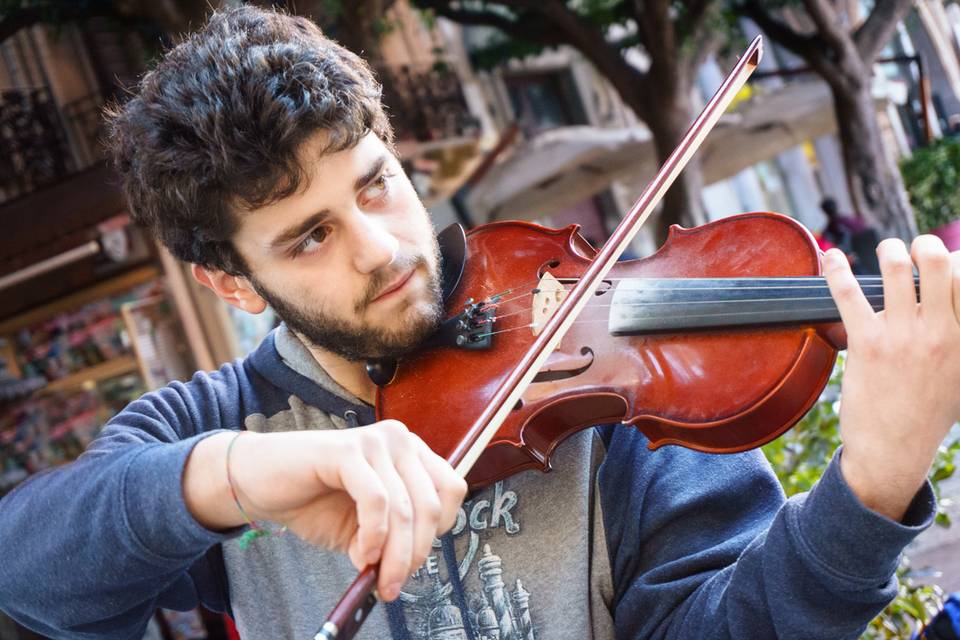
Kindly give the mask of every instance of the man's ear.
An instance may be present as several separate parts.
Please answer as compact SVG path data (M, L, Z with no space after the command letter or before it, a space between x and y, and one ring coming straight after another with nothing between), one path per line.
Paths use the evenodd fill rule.
M197 282L213 291L216 295L230 305L253 314L260 314L267 306L266 301L257 294L248 279L241 276L230 275L220 270L204 268L196 264L191 264L191 271Z

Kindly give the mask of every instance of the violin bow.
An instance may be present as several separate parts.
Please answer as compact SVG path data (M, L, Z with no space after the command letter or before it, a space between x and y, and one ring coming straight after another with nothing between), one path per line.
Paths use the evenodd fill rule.
M534 342L500 386L483 412L473 423L447 460L461 477L465 477L519 400L541 368L600 285L605 277L656 207L759 64L763 49L762 36L758 35L740 57L736 65L687 131L682 139L597 254L584 274L566 296ZM351 640L375 604L374 590L378 574L377 566L369 565L363 569L327 618L312 640Z

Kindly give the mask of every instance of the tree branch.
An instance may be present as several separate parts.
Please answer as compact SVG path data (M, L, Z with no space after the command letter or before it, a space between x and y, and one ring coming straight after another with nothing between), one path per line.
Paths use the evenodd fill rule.
M828 0L803 0L803 4L814 23L818 32L827 43L832 46L838 55L843 55L850 45L850 35L840 23L840 16Z
M553 27L559 30L565 41L578 49L589 58L602 60L598 67L614 67L622 65L629 67L615 46L607 42L606 35L602 29L583 19L579 14L567 7L563 0L549 0L549 1L537 3L537 11L551 23Z
M912 4L912 0L877 0L871 13L853 35L854 42L861 57L865 64L869 65L874 62L883 48L892 36L898 22L908 14Z
M602 29L588 22L567 6L563 0L551 0L535 3L541 13L562 36L567 43L576 48L608 79L624 100L636 113L639 118L645 120L649 119L649 110L648 101L651 97L649 74L641 72L625 60L618 47L607 42L606 35ZM641 34L641 40L646 41Z
M93 3L89 6L65 3L55 9L42 6L26 7L9 11L5 14L0 13L0 44L14 35L21 29L38 24L50 24L57 25L102 16L113 18L125 25L136 25L136 15L128 16L103 3Z
M694 43L691 55L685 57L687 64L686 72L692 78L710 55L714 54L722 45L724 41L724 37L722 33L712 29L701 29L694 35Z
M715 0L690 0L685 4L686 12L682 25L678 25L681 36L697 36Z
M560 45L563 41L555 37L542 21L525 19L523 15L519 15L513 20L503 14L495 12L454 8L446 0L416 0L416 5L421 8L433 10L436 14L461 24L475 26L491 26L514 38L545 45Z
M738 5L744 16L748 17L765 33L772 39L812 65L811 59L817 56L823 44L815 34L802 34L796 31L786 23L776 18L763 7L758 0L744 0Z
M707 25L707 21L712 18L718 18L720 13L724 9L714 0L690 0L687 4L688 10L677 23L677 28L679 44L678 55L685 74L692 79L700 68L712 54L716 53L724 42L726 34L723 30Z
M529 0L498 0L497 4L511 9L517 17L514 21L500 12L453 8L450 2L443 0L415 0L418 6L435 10L437 14L463 24L493 26L509 36L518 40L553 46L564 44L575 48L591 62L609 81L642 120L647 115L644 100L647 83L646 76L625 60L616 46L607 42L603 31L569 8L560 0L533 2Z
M673 53L676 49L675 27L670 18L671 8L670 0L634 0L634 17L648 54L654 61L661 52Z

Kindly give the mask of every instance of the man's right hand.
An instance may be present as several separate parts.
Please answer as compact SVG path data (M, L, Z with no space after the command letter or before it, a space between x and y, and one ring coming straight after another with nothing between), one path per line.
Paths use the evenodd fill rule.
M281 523L304 540L328 549L346 552L357 569L380 562L378 592L386 601L395 599L406 580L426 559L434 539L452 527L468 487L449 464L400 422L388 420L364 427L343 430L299 431L263 434L245 431L234 444L229 467L240 502L251 518ZM186 506L201 525L216 531L245 523L233 501L227 481L225 461L227 448L236 433L226 433L206 438L195 447L184 470L183 485Z

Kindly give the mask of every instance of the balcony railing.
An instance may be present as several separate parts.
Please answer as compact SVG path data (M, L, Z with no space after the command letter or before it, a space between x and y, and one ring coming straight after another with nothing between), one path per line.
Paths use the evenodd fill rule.
M104 150L103 143L105 134L103 112L104 100L100 94L94 93L65 104L61 107L61 112L73 152L74 157L78 165L78 169L84 168L96 162L104 157Z
M479 123L469 110L461 88L459 78L451 68L440 66L404 66L379 66L376 71L383 88L383 100L387 108L398 141L415 140L419 142L430 142L473 135L478 129Z
M70 172L69 151L55 104L46 88L23 90L7 90L0 92L0 180L0 197L4 200L21 195L60 178Z
M98 139L101 102L100 96L92 95L65 105L59 112L48 88L12 89L0 91L0 202L15 198L57 181L96 162L102 155Z
M102 100L100 94L92 94L61 106L59 111L48 88L0 90L0 204L60 180L91 165L103 157ZM383 95L398 141L434 142L472 136L478 129L478 120L469 112L457 75L450 68L395 66L378 68L378 76L383 86Z

